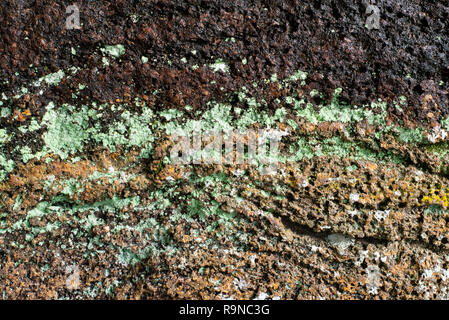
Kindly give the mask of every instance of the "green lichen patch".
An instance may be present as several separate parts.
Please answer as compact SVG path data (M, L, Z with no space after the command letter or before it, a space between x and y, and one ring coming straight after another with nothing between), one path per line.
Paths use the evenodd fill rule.
M124 45L120 44L116 44L118 45L107 45L103 48L100 49L102 52L107 54L113 57L114 58L118 58L124 54L125 54L126 51Z
M223 60L219 58L213 63L209 65L213 72L218 72L218 71L226 73L229 72L229 67Z

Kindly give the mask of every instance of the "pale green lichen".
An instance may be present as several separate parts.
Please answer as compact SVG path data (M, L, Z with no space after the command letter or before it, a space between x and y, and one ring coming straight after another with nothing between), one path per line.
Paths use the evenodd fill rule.
M26 163L34 157L33 153L32 152L31 148L27 147L29 146L24 146L21 150L22 157L22 161L25 163Z
M383 163L390 162L399 163L403 162L402 158L392 153L373 150L364 146L362 142L353 142L345 141L340 137L335 137L319 140L309 139L303 136L299 136L296 144L290 146L290 152L292 155L285 158L278 159L283 162L300 161L306 158L310 159L319 156L330 156L345 157L356 160L365 160Z
M102 62L104 67L106 67L110 65L109 62L108 58L104 57L102 57Z
M12 113L10 108L8 107L3 107L2 109L1 107L0 116L0 117L4 117L3 118L10 116L11 114Z
M18 194L15 200L15 202L13 206L13 210L15 211L19 210L22 203L23 202L21 194Z
M4 155L0 153L0 181L3 181L8 173L12 172L15 166L15 164L13 160L9 159L6 158L5 155Z
M225 73L229 72L229 66L221 59L217 59L214 63L209 65L213 70L213 72L215 72L220 71Z
M299 70L298 69L295 73L288 78L288 81L292 81L294 82L300 80L305 81L307 78L308 74L306 72Z
M183 112L181 110L175 109L171 109L167 110L164 110L159 113L159 117L160 116L164 118L168 121L178 118L183 115ZM187 105L186 108L187 110Z
M311 97L314 97L318 95L319 94L318 90L314 89L312 90L311 90L309 94L310 94Z
M16 230L23 230L24 228L30 232L26 236L27 241L33 240L38 234L50 232L60 227L62 225L58 220L53 223L48 223L44 226L35 227L31 227L30 222L31 219L40 219L52 213L57 214L57 216L67 215L72 217L81 227L85 232L90 232L93 227L104 224L104 221L96 216L94 212L102 211L119 212L124 208L130 206L137 206L141 202L139 197L124 198L124 199L116 197L111 198L91 204L84 205L72 203L65 195L58 195L50 201L43 201L37 204L33 209L29 210L24 218L17 221L11 226L7 228L0 228L0 234L10 233ZM18 210L22 202L22 197L19 193L15 201L14 210ZM90 213L86 218L80 219L76 213L90 211Z
M57 110L54 109L54 104L50 103L47 107L47 111L42 120L42 125L47 126L47 132L44 133L43 138L47 148L53 153L59 155L63 160L71 154L81 151L84 144L90 137L93 130L89 128L89 119L87 113L87 107L81 108L81 111L73 112L74 108L68 105L63 105Z
M125 54L125 50L126 52L124 45L120 44L116 44L118 45L107 45L103 48L100 49L102 52L107 54L115 58L118 58L124 54Z
M423 129L421 128L412 129L408 128L395 128L395 129L398 133L399 140L403 142L410 143L420 143L424 141L424 138Z
M122 120L110 126L108 134L101 132L101 126L99 122L101 114L95 110L91 109L84 105L77 108L68 104L64 104L58 108L52 102L46 107L47 111L44 115L40 126L33 122L31 123L29 129L24 128L25 133L28 129L36 130L41 127L45 127L46 131L42 137L45 144L44 148L35 154L31 154L28 147L22 149L23 159L25 162L34 157L40 158L49 153L53 153L64 159L71 155L82 151L85 145L89 142L100 143L114 151L117 145L122 145L128 148L133 147L142 147L142 156L148 156L151 149L151 142L154 140L151 127L153 114L150 109L144 108L141 115L133 115L128 111L122 112ZM93 122L93 127L89 124Z
M0 129L0 146L8 141L8 137L7 130L5 129Z
M128 147L142 147L141 156L144 157L148 157L152 149L152 143L154 140L152 128L153 119L154 115L152 110L148 108L144 108L141 115L132 115L129 111L125 111L122 115L123 121L117 122L109 128L109 132L106 134L99 133L95 134L94 139L102 142L104 146L109 148L113 151L115 150L117 145L122 145Z
M36 82L34 84L35 86L39 86L42 82L44 82L50 85L58 85L61 81L64 78L65 74L63 70L59 70L58 72L52 73L45 76L41 78Z

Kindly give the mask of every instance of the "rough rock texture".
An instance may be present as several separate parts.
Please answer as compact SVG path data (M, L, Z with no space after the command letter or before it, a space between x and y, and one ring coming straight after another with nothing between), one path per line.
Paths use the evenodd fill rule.
M379 30L365 27L367 2L361 1L224 1L78 1L82 26L70 31L65 26L69 1L5 0L0 3L0 258L0 292L5 299L43 298L50 299L225 299L448 299L449 286L449 133L449 7L446 1L376 1L381 13ZM208 130L215 127L221 130L274 128L283 132L276 173L264 174L259 163L174 165L170 157L176 131Z

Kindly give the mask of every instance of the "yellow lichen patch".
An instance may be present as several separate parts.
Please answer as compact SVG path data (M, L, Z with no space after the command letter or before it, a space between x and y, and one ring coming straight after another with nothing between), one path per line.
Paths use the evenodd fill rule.
M442 187L437 189L433 188L431 189L429 193L422 197L422 200L423 204L432 205L439 205L445 209L449 208L449 188L445 187Z

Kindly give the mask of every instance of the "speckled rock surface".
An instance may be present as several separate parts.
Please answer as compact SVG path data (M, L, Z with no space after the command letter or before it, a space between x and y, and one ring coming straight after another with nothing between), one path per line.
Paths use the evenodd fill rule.
M0 245L0 297L7 299L448 299L449 276L449 118L448 103L449 61L448 4L444 1L376 1L380 12L380 29L370 29L365 26L367 2L339 1L247 1L78 1L81 27L68 31L66 8L73 3L62 1L5 0L0 3ZM264 174L260 163L224 164L175 164L170 158L175 132L207 131L213 128L248 130L271 128L282 132L276 173Z

